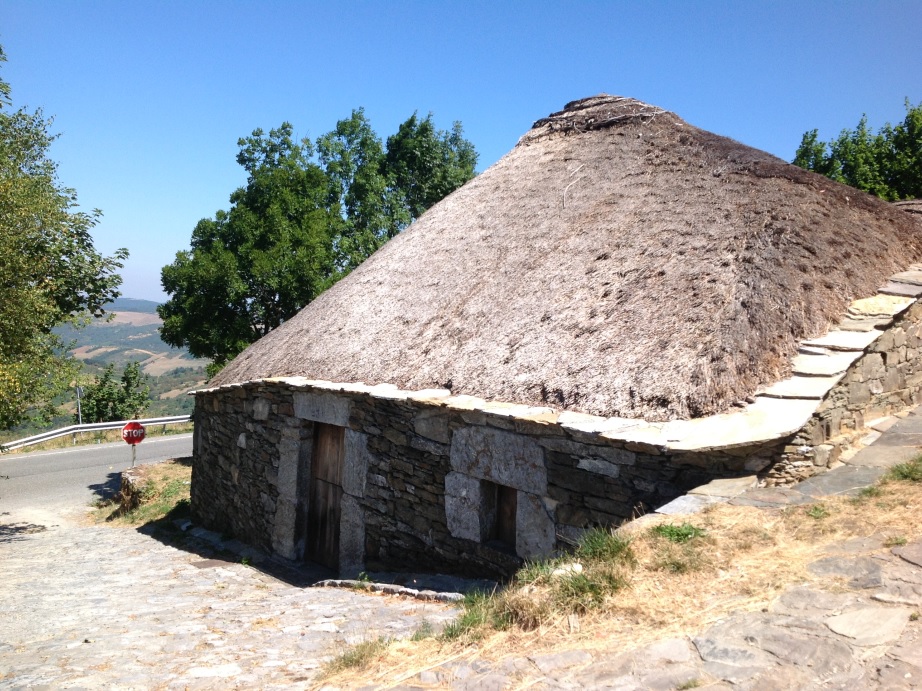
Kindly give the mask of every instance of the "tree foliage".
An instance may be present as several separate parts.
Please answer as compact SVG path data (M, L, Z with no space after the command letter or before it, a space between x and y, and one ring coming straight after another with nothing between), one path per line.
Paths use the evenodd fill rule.
M321 168L310 160L312 149L310 141L295 142L290 124L284 123L266 135L261 129L239 142L238 163L248 172L247 184L230 195L231 209L199 222L193 231L190 250L179 252L174 262L162 269L162 285L171 298L157 309L164 321L160 335L169 345L186 346L194 357L208 357L219 367L250 343L282 323L329 285L334 268L331 228L339 224L338 210L329 208L329 180Z
M99 211L79 212L75 191L59 184L56 165L47 155L55 136L49 132L52 121L44 117L42 111L10 110L10 86L0 79L0 295L0 428L8 428L21 422L33 412L46 416L54 410L49 401L67 387L78 368L51 329L66 320L76 324L90 316L102 316L104 305L119 295L120 276L116 273L129 253L120 249L111 258L96 252L90 232L101 215ZM0 63L6 59L0 47Z
M150 403L150 388L147 375L143 375L138 362L129 362L124 368L120 378L116 380L113 364L109 364L95 382L84 387L82 403L82 415L84 423L94 423L136 419L146 410ZM78 417L75 413L75 423Z
M821 142L815 129L804 134L792 163L888 200L922 198L922 103L914 107L906 100L906 115L903 121L894 126L888 123L877 132L872 132L868 127L866 115L862 117L854 130L844 129L837 138L827 143Z
M165 321L161 329L162 340L176 347L188 347L193 356L212 358L211 375L248 345L288 319L407 226L433 204L474 176L477 154L458 122L448 132L435 129L431 114L424 119L412 114L384 144L360 108L315 141L295 141L289 122L265 134L260 128L238 142L237 162L247 171L247 184L230 195L231 209L199 222L193 232L190 250L178 253L174 262L162 269L162 285L171 298L157 310Z

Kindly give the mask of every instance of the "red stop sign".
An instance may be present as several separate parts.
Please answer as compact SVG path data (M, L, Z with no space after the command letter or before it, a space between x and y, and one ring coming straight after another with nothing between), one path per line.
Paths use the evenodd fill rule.
M132 421L125 425L122 430L122 437L128 444L133 445L139 444L145 437L145 427L138 422Z

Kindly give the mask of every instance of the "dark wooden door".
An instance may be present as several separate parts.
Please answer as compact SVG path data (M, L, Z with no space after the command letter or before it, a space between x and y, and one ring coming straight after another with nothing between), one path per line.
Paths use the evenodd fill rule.
M342 476L344 460L344 436L345 428L321 423L315 423L311 473L310 495L305 557L335 570L339 569L339 538L342 490Z

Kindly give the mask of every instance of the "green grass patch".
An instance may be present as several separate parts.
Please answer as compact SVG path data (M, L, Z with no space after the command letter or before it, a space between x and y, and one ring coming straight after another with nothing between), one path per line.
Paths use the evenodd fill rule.
M830 513L827 507L822 504L814 504L807 510L806 515L816 520L820 520L828 517Z
M354 671L366 668L377 657L381 655L387 650L389 643L388 639L378 638L360 643L345 651L328 662L325 666L323 672L326 676L350 670Z
M502 630L508 627L510 620L501 603L501 597L490 593L475 592L467 594L462 602L462 613L456 620L448 624L443 630L440 636L442 640L450 641L464 638L477 641L487 630Z
M584 533L578 542L574 557L578 559L593 561L633 561L633 556L630 549L630 542L627 538L614 534L610 529L600 528L594 528Z
M911 482L922 482L922 456L913 459L905 463L898 464L890 469L886 476L886 479L898 481Z
M686 522L678 525L670 524L663 524L652 527L651 532L655 535L676 544L686 543L696 538L705 537L706 531L691 524Z

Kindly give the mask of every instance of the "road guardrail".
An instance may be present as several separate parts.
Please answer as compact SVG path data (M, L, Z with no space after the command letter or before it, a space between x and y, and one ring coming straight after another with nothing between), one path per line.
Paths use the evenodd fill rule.
M6 452L45 442L69 434L75 435L84 432L99 431L122 428L131 420L117 421L68 426L15 441L0 444L0 451ZM192 420L190 415L153 418L134 420L144 425L163 425L184 423Z

